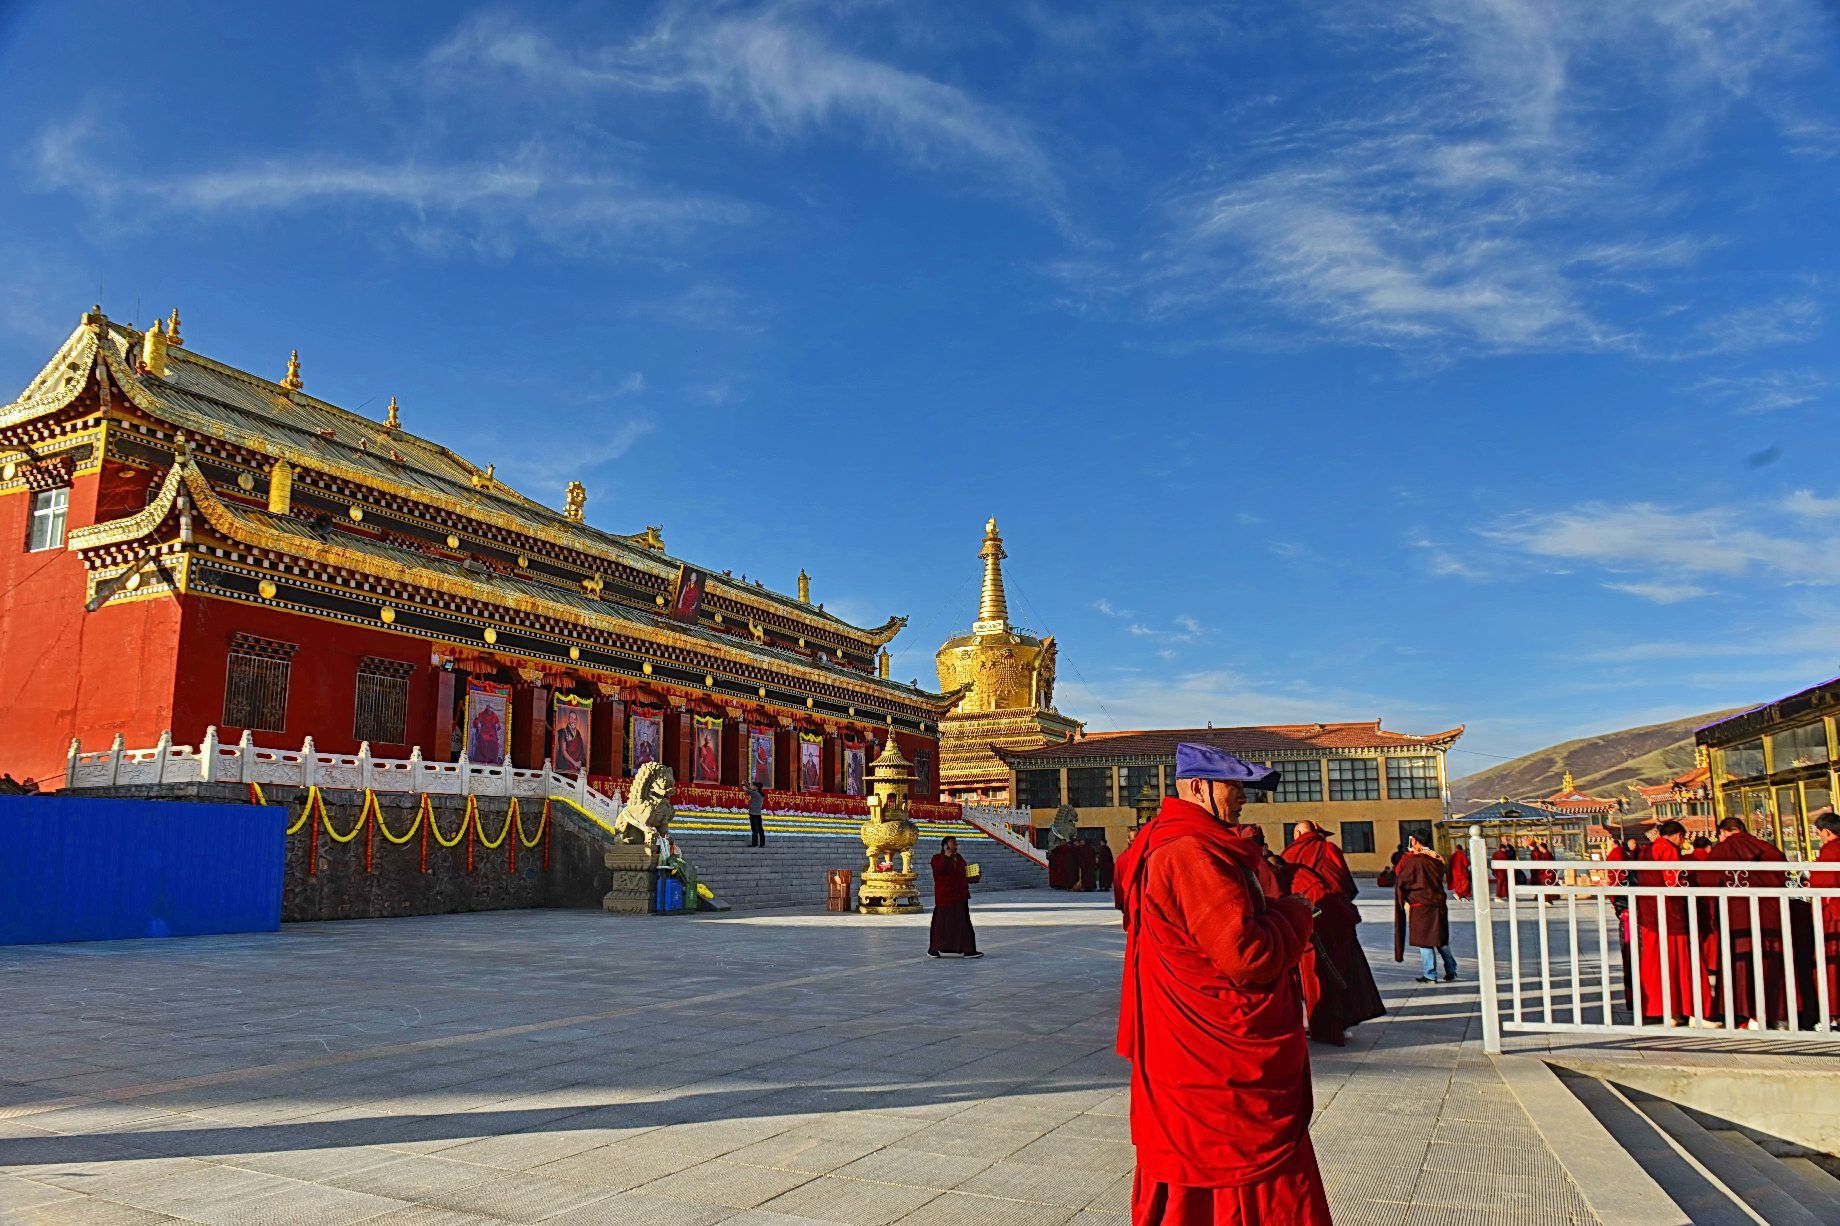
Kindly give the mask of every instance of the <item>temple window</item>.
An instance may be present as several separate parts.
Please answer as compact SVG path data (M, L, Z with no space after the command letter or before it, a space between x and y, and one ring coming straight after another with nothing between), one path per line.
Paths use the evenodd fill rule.
M1343 851L1350 854L1361 853L1371 853L1375 851L1375 838L1374 823L1370 821L1345 821L1340 824L1339 834Z
M1026 769L1017 772L1017 787L1019 803L1034 809L1055 809L1061 804L1060 772L1058 768Z
M1377 760L1366 758L1343 758L1328 760L1329 796L1330 801L1379 800L1379 764Z
M1819 721L1774 734L1770 737L1771 761L1772 769L1778 771L1794 767L1825 763L1829 758L1825 722Z
M36 492L33 496L27 551L38 551L60 548L64 545L69 491L67 486Z
M1160 796L1162 792L1159 767L1155 765L1144 766L1140 765L1119 767L1120 804L1133 807L1145 788L1149 788L1153 796Z
M407 744L407 715L409 678L414 669L414 664L375 657L363 657L357 671L353 737L357 740L390 745Z
M1428 820L1404 820L1399 822L1399 836L1402 847L1409 837L1415 836L1427 847L1434 847L1433 823Z
M1280 771L1280 779L1274 798L1278 802L1320 802L1322 798L1321 760L1317 759L1279 760L1273 764Z
M1396 758L1389 757L1386 761L1387 771L1387 792L1389 799L1437 799L1439 795L1437 764L1436 759L1430 757ZM1425 842L1430 845L1428 837Z
M1077 808L1108 807L1113 806L1112 769L1108 767L1072 768L1068 770L1068 803Z
M233 635L228 655L223 725L261 731L281 731L285 729L291 658L296 645L276 642L244 634Z

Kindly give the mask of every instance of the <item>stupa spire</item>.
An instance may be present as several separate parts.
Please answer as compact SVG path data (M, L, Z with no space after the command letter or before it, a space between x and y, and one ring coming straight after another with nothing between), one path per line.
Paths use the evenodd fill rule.
M1007 556L994 517L988 521L980 555L985 564L985 569L979 609L979 622L1008 624L1007 602L1002 575L1001 562Z

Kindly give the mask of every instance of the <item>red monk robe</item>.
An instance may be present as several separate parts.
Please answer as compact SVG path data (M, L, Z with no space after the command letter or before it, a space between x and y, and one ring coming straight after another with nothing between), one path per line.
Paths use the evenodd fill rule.
M1061 890L1073 890L1078 878L1078 851L1070 841L1050 850L1047 859L1049 888Z
M1078 889L1090 892L1098 890L1098 861L1097 852L1092 844L1082 841L1077 845Z
M1471 897L1473 888L1472 875L1472 862L1466 850L1458 845L1453 850L1449 865L1450 888L1455 897L1466 900Z
M1357 935L1360 913L1352 901L1358 890L1341 849L1319 832L1300 830L1281 860L1292 869L1291 884L1296 893L1309 900L1316 912L1315 934L1302 959L1300 969L1309 1037L1314 1041L1344 1046L1347 1027L1385 1015L1385 1010Z
M1826 971L1829 1011L1840 1018L1840 897L1826 897L1819 900L1821 938L1825 944ZM1818 870L1810 873L1809 884L1816 889L1840 889L1840 837L1824 843L1816 857L1816 861L1835 865L1834 870ZM1817 989L1815 1004L1819 1001Z
M1496 899L1505 900L1508 896L1509 874L1512 870L1505 868L1494 868L1493 873ZM1513 860L1517 858L1515 850L1512 845L1505 842L1498 849L1495 859Z
M1635 908L1640 941L1640 975L1644 1021L1654 1024L1670 1018L1680 1022L1694 1015L1693 996L1700 985L1693 983L1687 898L1639 896ZM1688 884L1688 871L1674 867L1636 871L1637 886L1678 888ZM1683 861L1681 850L1666 838L1656 838L1648 847L1645 860L1673 866ZM1661 970L1665 944L1669 981L1664 996ZM1665 942L1659 929L1663 915L1667 926ZM1665 902L1665 908L1657 908L1657 901Z
M1268 899L1259 881L1271 874L1243 827L1228 827L1194 804L1171 797L1119 858L1117 890L1127 936L1117 1051L1132 1062L1131 1128L1137 1151L1132 1226L1329 1226L1331 1217L1308 1130L1312 1109L1309 1062L1296 969L1313 930L1309 904L1294 895Z
M1718 915L1716 902L1710 915L1715 923L1702 931L1702 963L1710 974L1723 974L1724 941L1719 930L1720 923L1729 933L1732 961L1729 974L1735 1019L1742 1024L1755 1020L1765 1025L1786 1021L1787 1013L1780 902L1774 898L1758 900L1758 928L1754 932L1749 899L1727 899L1724 916ZM1704 858L1716 861L1743 861L1761 864L1786 862L1786 856L1773 845L1745 831L1725 832ZM1721 873L1701 872L1700 878L1714 878L1704 883L1736 887L1781 888L1787 884L1786 872L1761 868L1756 870L1730 869ZM1764 987L1761 1001L1755 987L1754 942L1760 938ZM1712 1013L1722 1017L1723 1003L1719 996L1712 996Z

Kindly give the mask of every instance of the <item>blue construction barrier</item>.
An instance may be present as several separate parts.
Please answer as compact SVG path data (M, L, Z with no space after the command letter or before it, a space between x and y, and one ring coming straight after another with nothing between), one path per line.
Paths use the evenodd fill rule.
M69 797L0 796L0 945L273 931L280 925L287 814L284 807Z

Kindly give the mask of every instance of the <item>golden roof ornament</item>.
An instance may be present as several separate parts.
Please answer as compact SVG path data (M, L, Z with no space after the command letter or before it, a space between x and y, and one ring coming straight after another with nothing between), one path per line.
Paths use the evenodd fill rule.
M180 311L175 306L170 315L167 330L167 340L170 345L176 347L183 347L184 342L180 332Z
M884 647L877 656L878 677L882 679L888 679L890 675L891 659L891 653Z
M281 388L290 392L300 390L303 386L303 382L300 376L300 364L298 350L294 349L291 353L286 373L280 383Z
M396 397L392 395L388 404L385 423L386 428L393 431L401 429L400 416L400 408Z
M471 476L471 483L475 489L490 489L496 484L495 477L495 465L489 464L483 472L475 471Z
M1570 793L1575 791L1574 777L1571 771L1568 769L1564 772L1562 780L1561 791L1565 793Z
M798 577L798 598L800 602L809 605L811 601L810 576L802 567Z
M168 340L161 322L157 320L143 335L142 351L137 366L142 373L164 378L168 372Z
M565 489L565 497L564 514L567 519L580 523L584 517L584 510L587 494L584 484L576 480L569 482Z

